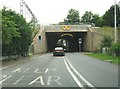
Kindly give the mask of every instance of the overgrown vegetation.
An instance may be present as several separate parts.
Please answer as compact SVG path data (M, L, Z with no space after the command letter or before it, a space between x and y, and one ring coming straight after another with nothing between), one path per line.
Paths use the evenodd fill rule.
M32 32L30 23L27 23L25 19L24 20L23 16L20 15L14 11L13 12L10 8L9 10L4 7L2 10L2 55L10 56L11 55L26 56L27 56L30 44L31 44L32 40Z
M120 61L120 58L119 57L115 57L107 54L96 53L92 53L90 54L86 54L89 56L97 58L103 60L110 62L114 64L120 64L119 59Z

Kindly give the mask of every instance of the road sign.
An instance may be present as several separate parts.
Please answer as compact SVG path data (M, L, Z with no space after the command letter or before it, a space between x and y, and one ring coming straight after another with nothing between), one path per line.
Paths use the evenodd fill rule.
M82 38L79 38L79 43L82 43Z
M65 30L69 30L70 28L70 26L66 25L67 26L63 26L64 31Z

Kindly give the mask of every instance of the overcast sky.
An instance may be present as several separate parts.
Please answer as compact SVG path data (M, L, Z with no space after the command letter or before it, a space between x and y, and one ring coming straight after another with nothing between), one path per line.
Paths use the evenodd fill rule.
M41 24L49 24L58 23L64 20L64 17L65 19L67 15L69 10L72 8L78 10L80 14L80 18L85 12L86 11L90 11L94 14L99 14L101 17L110 7L110 6L114 5L114 2L115 0L25 0L25 1L28 5ZM20 0L0 0L0 7L1 9L4 5L5 6L18 12L20 12ZM26 17L29 18L30 18L29 14L26 13ZM118 3L120 0L116 0L116 3Z

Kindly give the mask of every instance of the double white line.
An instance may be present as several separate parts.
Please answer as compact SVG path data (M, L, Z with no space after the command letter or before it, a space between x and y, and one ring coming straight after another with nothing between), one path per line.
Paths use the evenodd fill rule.
M83 77L72 65L69 61L67 57L65 56L64 58L64 62L67 68L67 69L77 84L77 85L83 89L85 89L85 87L83 85L75 75L75 74L74 73L77 73L76 74L82 81L84 81L87 85L87 86L92 88L93 89L97 89ZM73 72L74 70L74 72L73 74ZM73 71L72 71L72 70L73 70Z

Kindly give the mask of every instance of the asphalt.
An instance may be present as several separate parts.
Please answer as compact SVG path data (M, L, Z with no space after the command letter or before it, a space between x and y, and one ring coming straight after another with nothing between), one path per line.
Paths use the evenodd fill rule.
M57 57L52 56L52 53L45 53L47 54L39 55L35 56L27 59L28 60L23 60L16 63L14 62L11 66L10 63L7 67L7 65L3 66L6 68L2 69L2 79L0 82L1 83L3 87L79 87L84 86L84 87L88 86L101 87L118 87L118 66L95 58L89 57L83 54L79 53L65 53L65 56L55 56Z

